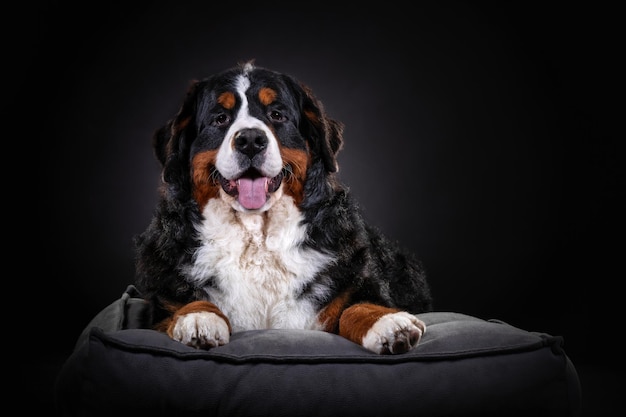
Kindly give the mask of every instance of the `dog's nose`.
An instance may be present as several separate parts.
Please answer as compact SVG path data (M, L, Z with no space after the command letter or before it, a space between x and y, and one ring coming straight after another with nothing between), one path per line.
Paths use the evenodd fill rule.
M251 129L241 129L236 136L234 145L236 150L246 155L251 159L256 155L261 152L267 147L268 141L267 137L262 130L250 128Z

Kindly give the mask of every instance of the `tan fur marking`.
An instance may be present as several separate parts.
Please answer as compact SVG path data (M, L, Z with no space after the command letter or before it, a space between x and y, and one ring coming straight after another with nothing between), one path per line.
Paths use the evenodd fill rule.
M217 154L217 150L211 150L202 152L195 155L192 161L192 172L193 196L199 207L200 212L202 212L209 199L218 197L219 195L220 186L211 175L211 171L215 164Z
M192 117L188 116L174 122L169 126L169 130L170 138L168 138L166 146L166 153L169 155L176 152L175 148L177 141L172 140L173 137L177 137L187 126L191 122L191 118Z
M219 309L216 305L210 302L206 301L194 301L183 306L176 311L169 321L167 328L167 334L171 337L173 337L173 330L178 318L178 317L193 313L204 312L214 313L223 319L228 325L229 333L232 333L231 325L228 319Z
M236 100L235 99L235 95L231 92L224 92L217 98L217 102L225 108L230 110L234 108Z
M317 125L319 125L321 124L318 116L313 112L309 110L304 110L304 113L307 118L308 119L313 123Z
M306 178L306 174L309 162L308 152L301 150L285 148L281 148L280 152L284 164L289 164L291 167L291 173L285 176L284 183L284 191L293 198L298 207L304 198L304 183Z
M261 88L258 94L259 99L262 104L266 106L270 104L275 101L277 95L276 91L270 88L266 87L262 88Z
M161 300L163 308L171 314L170 316L158 323L154 324L154 329L161 332L166 332L171 323L173 314L180 308L185 304L172 303Z
M339 333L339 320L343 311L351 296L352 291L347 290L340 294L327 305L318 315L318 321L323 327L325 331L333 333Z
M358 344L362 344L363 339L367 333L378 319L387 314L399 312L400 310L368 303L362 303L351 306L345 310L341 316L339 323L339 335L340 335Z
M174 133L178 133L184 130L187 126L191 120L191 115L180 120L175 126L176 132Z

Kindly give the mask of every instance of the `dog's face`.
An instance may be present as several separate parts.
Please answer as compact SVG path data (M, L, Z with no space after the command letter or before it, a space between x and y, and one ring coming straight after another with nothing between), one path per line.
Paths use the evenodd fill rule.
M300 204L304 197L304 186L309 168L318 163L326 173L337 170L336 155L342 144L342 125L326 117L320 102L311 94L310 90L289 76L253 66L248 63L204 80L193 83L177 116L155 134L154 141L155 152L162 164L164 181L176 187L178 192L188 192L197 202L201 211L210 198L221 198L238 211L262 212L267 210L284 194L293 198L295 204Z

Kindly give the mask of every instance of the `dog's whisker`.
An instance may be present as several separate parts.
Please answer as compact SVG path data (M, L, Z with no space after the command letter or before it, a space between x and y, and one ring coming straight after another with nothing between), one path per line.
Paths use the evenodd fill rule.
M286 164L283 168L284 181L291 182L295 180L295 174L294 174L292 166L290 164Z
M207 179L208 182L217 183L219 182L219 179L220 175L216 168L212 167L214 168L211 168L209 176Z

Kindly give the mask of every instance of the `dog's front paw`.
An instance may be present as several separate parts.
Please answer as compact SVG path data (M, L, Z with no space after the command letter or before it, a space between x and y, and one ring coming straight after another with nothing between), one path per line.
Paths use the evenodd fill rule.
M378 319L365 335L362 343L364 347L378 354L398 354L407 352L415 347L419 342L426 329L426 324L413 315L406 312L397 312L384 315Z
M225 320L216 314L211 312L201 311L179 315L176 319L170 335L173 339L192 347L203 349L208 349L228 343L230 334L229 327Z

